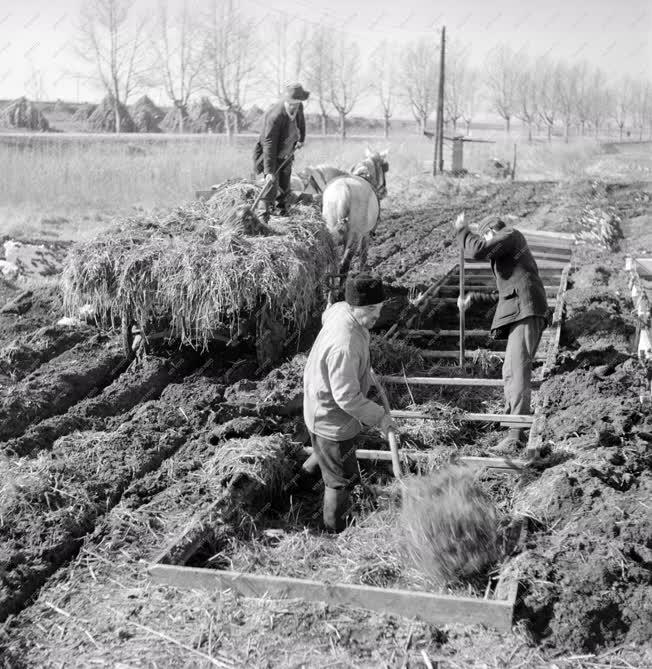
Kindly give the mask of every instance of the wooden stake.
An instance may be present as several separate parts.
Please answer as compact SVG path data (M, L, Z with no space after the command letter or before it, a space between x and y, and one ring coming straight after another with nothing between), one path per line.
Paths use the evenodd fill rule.
M463 368L465 361L465 310L463 307L459 309L459 366ZM459 273L459 296L463 302L465 298L465 265L464 248L463 244L460 248Z

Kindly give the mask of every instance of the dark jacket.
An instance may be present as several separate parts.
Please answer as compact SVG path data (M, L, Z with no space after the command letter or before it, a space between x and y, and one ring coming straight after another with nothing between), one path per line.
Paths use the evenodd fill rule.
M489 260L496 279L498 298L498 303L491 327L493 336L504 336L504 327L531 316L539 316L547 319L548 309L545 288L539 276L537 264L529 249L525 238L521 232L512 228L505 228L499 232L488 242L482 237L473 233L466 227L457 232L458 243L465 249L465 256L478 260Z
M273 174L286 156L280 156L279 152L283 146L284 141L288 138L291 119L285 110L284 101L281 100L270 107L264 115L260 136L254 148L254 164L256 173ZM302 104L300 104L295 116L299 136L298 141L303 143L305 139L305 118Z

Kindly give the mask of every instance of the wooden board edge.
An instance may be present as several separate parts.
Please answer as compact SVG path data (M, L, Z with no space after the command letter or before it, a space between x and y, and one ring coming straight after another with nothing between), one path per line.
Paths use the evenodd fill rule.
M502 632L509 632L512 626L513 604L510 600L488 600L474 598L342 583L326 583L313 580L171 565L153 564L148 567L149 576L154 582L182 588L212 592L218 590L235 592L243 596L256 598L269 597L280 599L298 599L338 606L347 606L374 611L378 613L416 619L435 625L459 624L464 625L482 624Z

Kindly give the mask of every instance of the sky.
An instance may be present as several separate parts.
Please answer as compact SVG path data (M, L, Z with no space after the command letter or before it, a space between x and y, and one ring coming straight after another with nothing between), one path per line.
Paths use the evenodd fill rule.
M330 0L324 8L315 9L311 0L238 0L241 8L264 23L283 16L296 27L302 20L344 30L359 44L364 60L380 40L387 39L400 44L425 35L435 35L445 24L448 38L461 42L468 50L472 65L481 66L488 50L500 42L534 57L545 54L567 62L583 60L601 68L614 80L624 75L639 79L652 80L652 4L647 0L551 0L547 2L524 0L494 0L490 3L477 0L460 0L445 4L424 0L357 0ZM26 95L34 97L34 83L38 78L43 100L98 101L102 91L84 75L89 71L75 56L81 0L1 0L0 5L0 100ZM157 0L134 0L133 16L151 14ZM166 103L165 95L158 91L149 91L157 103ZM185 0L168 0L171 12ZM270 91L270 99L253 99L259 104L272 101L274 96ZM189 0L193 6L201 7L203 0Z

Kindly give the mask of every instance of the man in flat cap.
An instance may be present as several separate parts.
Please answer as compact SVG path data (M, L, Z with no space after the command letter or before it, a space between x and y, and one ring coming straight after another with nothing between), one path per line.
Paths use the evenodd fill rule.
M290 191L290 183L294 151L303 146L305 139L305 119L303 109L303 102L308 99L310 93L297 83L287 86L284 97L269 108L264 115L260 136L254 148L254 174L263 174L265 178L264 187L269 189L266 196L261 200L261 219L268 222L275 200L281 215L287 215L287 197Z
M379 317L384 297L383 281L368 274L360 274L347 280L345 288L345 301L336 303L326 309L322 317L322 328L310 352L304 372L304 419L310 434L314 456L319 466L324 483L323 521L327 530L338 532L345 528L349 507L350 490L358 480L359 471L355 450L355 441L363 425L378 426L386 433L394 423L382 406L366 398L371 385L370 369L369 332Z
M462 213L454 223L458 241L466 256L478 260L489 260L498 288L493 294L471 293L458 300L459 309L466 309L474 301L498 302L491 328L491 337L508 339L502 371L507 414L530 415L532 365L544 330L547 325L548 308L545 289L539 274L536 262L522 233L506 224L500 217L490 215L480 222L477 234L472 233L467 226ZM501 455L513 455L515 450L524 445L525 439L524 430L517 428L510 428L506 437L491 451Z

